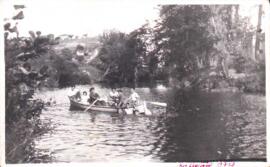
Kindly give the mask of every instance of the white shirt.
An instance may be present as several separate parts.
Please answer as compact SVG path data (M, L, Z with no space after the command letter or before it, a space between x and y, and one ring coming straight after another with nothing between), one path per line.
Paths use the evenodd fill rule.
M77 50L79 51L76 52L77 56L84 56L84 52L82 51Z
M72 89L68 92L68 96L74 96L79 90L75 88L75 89L72 90Z
M81 98L81 102L85 104L89 104L88 103L89 96L87 95L82 95Z
M110 97L117 97L119 95L118 92L114 91L116 92L112 92L112 90L109 94Z
M133 92L130 97L132 101L137 101L138 100L140 96L135 92Z

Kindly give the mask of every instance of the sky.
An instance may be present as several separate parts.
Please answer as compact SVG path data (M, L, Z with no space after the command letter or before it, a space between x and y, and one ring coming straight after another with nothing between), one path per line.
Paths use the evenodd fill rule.
M4 0L4 16L10 18L18 12L13 7L14 4L23 4L27 7L24 10L25 19L19 21L18 28L21 36L28 36L28 30L40 31L44 34L49 34L51 33L56 35L67 34L79 35L86 34L89 36L96 36L107 30L115 29L126 33L130 32L146 23L146 19L151 23L158 18L158 10L157 1L143 1L143 3L136 3L136 1L126 0ZM240 6L240 14L251 17L251 20L256 26L257 20L258 7L247 4Z
M119 0L113 2L111 1L79 0L54 0L56 1L48 0L17 0L15 1L10 1L5 3L5 17L10 17L17 12L13 7L13 4L23 4L27 7L24 10L24 14L25 18L19 22L18 27L20 31L20 34L28 34L29 29L35 31L39 30L44 34L52 33L56 35L65 34L73 34L77 35L88 34L88 36L95 36L107 30L114 29L128 33L146 23L146 20L153 20L158 17L158 11L155 4L151 3L144 3L143 5L136 3L124 3Z

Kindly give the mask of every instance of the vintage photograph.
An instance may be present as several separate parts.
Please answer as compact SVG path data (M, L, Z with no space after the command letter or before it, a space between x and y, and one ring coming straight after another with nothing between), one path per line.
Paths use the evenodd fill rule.
M4 0L3 32L4 36L5 80L5 163L9 164L74 162L78 163L105 162L202 162L206 164L210 161L266 161L266 105L265 88L266 84L265 53L266 7L259 4L160 4L154 1L140 3L116 0L72 0L68 1L37 0L33 1L21 0Z

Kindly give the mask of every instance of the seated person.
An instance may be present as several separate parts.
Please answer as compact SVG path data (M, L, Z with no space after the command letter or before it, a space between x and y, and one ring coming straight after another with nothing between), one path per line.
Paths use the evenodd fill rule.
M118 96L116 100L116 105L117 103L116 107L120 109L120 108L124 108L124 97L121 89L120 89L116 92L118 92Z
M110 105L115 106L116 106L118 100L119 94L113 87L109 93L110 101Z
M140 97L137 92L136 93L134 88L132 89L131 90L131 94L129 98L128 99L130 102L131 106L136 107L139 103L139 101Z
M70 91L68 93L69 98L70 97L74 97L74 99L79 100L77 101L81 100L81 95L78 89L76 88L74 87L76 86L72 86Z
M89 97L88 102L91 104L96 101L95 105L96 104L98 104L98 101L95 100L97 100L101 97L98 95L99 94L95 92L95 88L93 87L91 87L89 91Z
M86 91L83 91L81 98L81 102L85 104L89 103L88 102L88 96Z

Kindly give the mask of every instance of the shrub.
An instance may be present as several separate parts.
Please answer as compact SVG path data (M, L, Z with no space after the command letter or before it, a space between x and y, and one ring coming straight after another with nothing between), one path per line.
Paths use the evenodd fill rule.
M39 99L34 99L33 94L40 84L48 75L48 66L41 66L38 68L33 68L32 60L43 56L50 50L51 40L46 37L37 37L31 32L31 38L18 37L13 39L8 39L8 35L14 32L8 29L5 33L5 61L6 67L5 71L6 83L6 105L5 103L6 111L6 159L7 163L19 163L31 161L31 154L32 140L35 136L39 135L46 129L40 121L39 117L43 108L43 101Z

